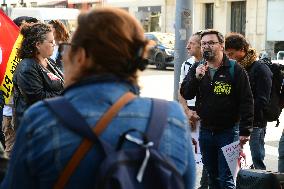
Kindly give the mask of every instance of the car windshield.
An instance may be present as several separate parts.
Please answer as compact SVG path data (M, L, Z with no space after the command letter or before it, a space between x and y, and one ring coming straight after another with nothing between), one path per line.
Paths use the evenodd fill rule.
M145 33L145 37L150 40L153 40L156 44L157 45L161 45L165 46L165 47L170 49L174 49L175 39L175 38L174 34L170 33L151 32L149 33Z
M175 38L174 34L170 33L156 33L155 35L160 43L161 44L168 48L173 49L174 49L175 42Z

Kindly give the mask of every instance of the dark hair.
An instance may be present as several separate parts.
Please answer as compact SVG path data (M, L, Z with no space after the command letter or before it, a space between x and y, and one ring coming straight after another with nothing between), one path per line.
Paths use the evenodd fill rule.
M230 49L240 50L244 50L244 52L248 52L249 46L249 44L243 35L239 33L230 33L226 35L225 40L225 50Z
M91 59L93 63L83 74L113 74L121 78L128 79L136 82L136 71L145 69L145 65L141 60L143 54L148 41L145 40L143 29L139 22L124 9L105 7L92 10L86 13L80 14L78 18L78 26L72 37L72 51L76 51L78 47L82 47L86 50L87 54ZM71 52L69 56L73 56Z
M22 29L21 28L21 33L23 36L23 40L20 48L18 52L18 57L22 59L25 58L36 58L37 52L36 43L38 42L42 43L46 38L46 34L47 34L52 31L49 25L42 23L38 23L36 24L28 25L24 25Z
M204 30L200 30L196 32L192 35L197 35L201 37L201 35L203 31Z
M70 35L67 29L63 23L61 21L57 20L52 20L47 23L53 26L52 27L55 29L55 36L54 36L56 41L65 42L67 42L69 39Z
M218 31L214 29L205 29L207 30L203 30L201 33L201 38L203 38L203 36L211 34L215 34L217 36L218 40L220 43L224 43L224 36Z
M36 18L32 17L25 16L21 16L16 18L12 21L19 27L22 25L23 21L27 22L28 23L37 23L38 21Z

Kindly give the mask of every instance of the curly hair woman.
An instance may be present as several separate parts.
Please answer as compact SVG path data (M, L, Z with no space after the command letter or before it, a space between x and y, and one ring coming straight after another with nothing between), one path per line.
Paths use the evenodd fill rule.
M59 53L63 50L59 48L59 44L64 42L68 42L70 35L67 29L63 23L61 21L57 20L52 20L47 23L50 24L52 29L55 41L55 45L53 53L51 57L61 69L63 68L62 61L61 53Z
M19 125L22 117L25 110L34 103L40 100L47 98L53 97L59 95L63 89L63 75L61 75L59 70L49 58L53 52L55 43L53 33L51 28L48 24L39 23L38 24L28 25L24 26L21 30L21 32L24 38L18 53L19 58L22 59L16 69L13 80L14 84L14 103L15 125L16 129Z

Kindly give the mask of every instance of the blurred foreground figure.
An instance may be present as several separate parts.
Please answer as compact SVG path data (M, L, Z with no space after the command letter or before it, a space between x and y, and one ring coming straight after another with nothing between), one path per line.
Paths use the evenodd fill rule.
M126 141L121 149L136 149L139 141L143 141L143 149L146 149L146 153L142 153L142 160L139 165L143 168L138 172L144 172L151 175L150 179L159 181L160 175L146 168L151 164L152 155L148 156L148 150L154 150L150 146L157 147L157 151L169 159L187 189L193 189L195 181L195 165L189 129L187 119L180 105L176 102L166 102L165 128L158 143L145 142L145 138L140 138L148 128L152 113L152 104L155 100L139 97L138 76L138 70L143 71L148 63L145 61L148 49L148 42L144 37L143 29L136 19L123 10L115 8L100 8L81 14L78 18L78 27L74 34L70 43L61 43L64 64L65 90L61 99L65 99L71 107L75 109L79 116L65 117L67 121L82 117L83 121L77 124L77 130L72 130L62 120L57 118L55 112L68 112L67 106L60 106L57 110L53 111L47 106L52 100L37 103L26 111L19 128L8 172L2 185L4 189L13 188L93 188L97 184L100 165L107 154L103 153L101 142L108 143L109 148L120 148L118 142L122 134L132 129L137 129ZM92 147L92 139L84 140L81 128L87 125L86 130L96 129L110 107L124 99L125 95L131 96L131 100L126 103L98 137L100 141L96 140ZM58 181L70 163L72 158L80 143L90 145L90 149L83 157L74 171L66 171L70 176L64 184L58 186ZM90 138L98 138L91 131ZM142 180L141 174L137 174L137 180ZM164 184L167 185L169 181L165 180ZM159 126L155 129L159 131ZM153 132L149 134L157 134Z

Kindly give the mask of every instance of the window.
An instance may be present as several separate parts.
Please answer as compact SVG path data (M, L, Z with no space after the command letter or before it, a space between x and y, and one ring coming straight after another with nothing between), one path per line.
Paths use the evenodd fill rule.
M233 32L237 32L242 34L245 35L246 16L246 1L241 1L237 2L232 2L231 7L231 31Z
M205 29L209 29L213 28L213 19L214 11L213 13L214 7L214 3L206 3L205 6Z
M161 6L141 6L143 7L138 7L138 12L136 15L136 16L140 21L141 22L143 27L145 31L146 32L161 31L160 21L161 13Z

